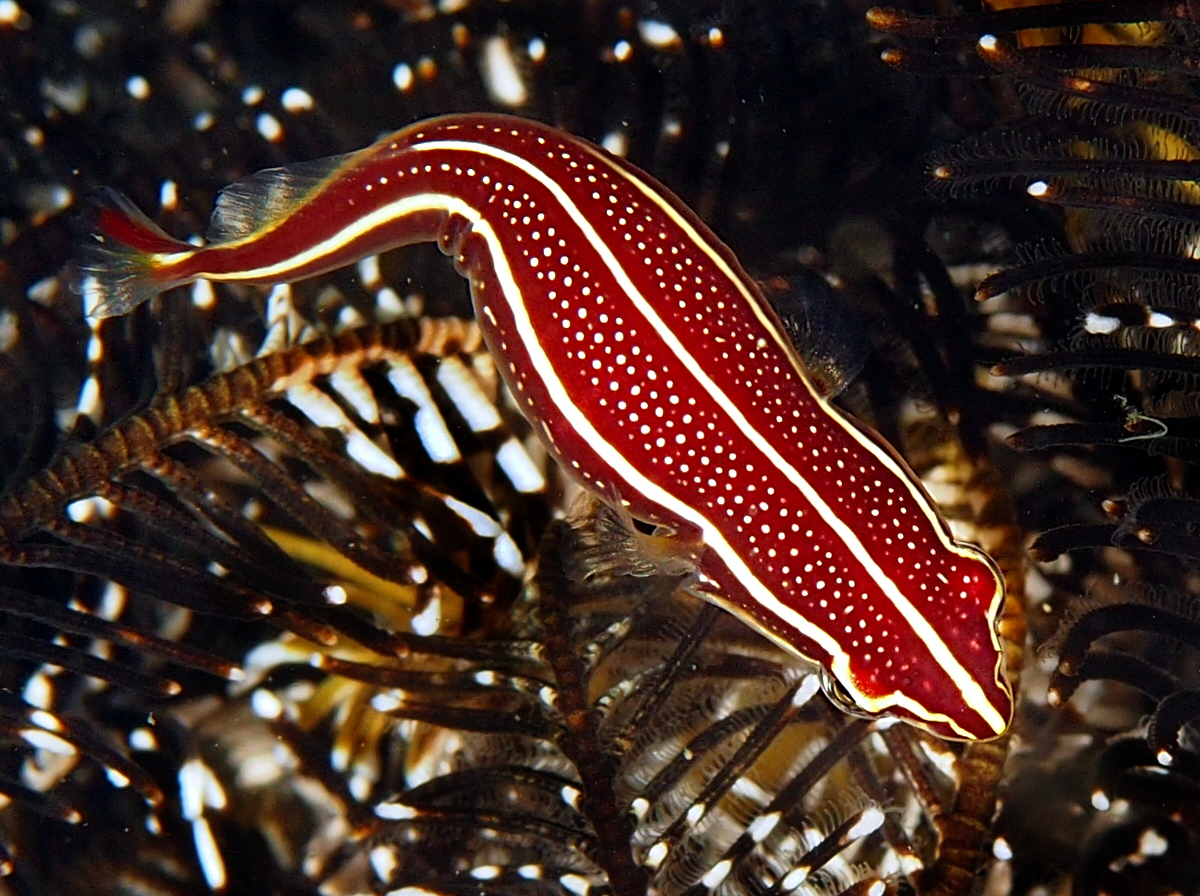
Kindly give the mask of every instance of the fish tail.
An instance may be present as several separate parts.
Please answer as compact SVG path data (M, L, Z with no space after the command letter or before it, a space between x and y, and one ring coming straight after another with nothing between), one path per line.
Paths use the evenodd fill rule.
M167 259L162 256L190 255L198 250L190 244L170 237L123 195L104 187L92 197L81 221L82 236L77 253L75 285L83 300L85 312L91 318L102 318L125 314L164 291L189 281L192 277L178 275L179 257Z

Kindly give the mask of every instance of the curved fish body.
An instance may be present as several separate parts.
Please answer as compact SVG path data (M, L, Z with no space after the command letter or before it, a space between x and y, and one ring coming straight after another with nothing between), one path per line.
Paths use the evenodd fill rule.
M202 249L172 240L113 193L102 207L82 265L84 299L96 314L122 313L153 294L198 278L256 283L300 280L398 245L436 240L470 282L477 317L510 390L560 464L596 494L641 519L672 528L683 541L702 542L700 585L707 595L780 644L823 665L859 711L900 717L943 736L967 740L997 737L1007 729L1014 706L995 626L1004 590L996 565L976 547L958 543L913 474L880 439L830 405L815 389L775 315L728 249L672 194L642 171L582 140L543 125L500 115L447 116L418 123L348 156L262 173L223 192L213 219L218 241Z

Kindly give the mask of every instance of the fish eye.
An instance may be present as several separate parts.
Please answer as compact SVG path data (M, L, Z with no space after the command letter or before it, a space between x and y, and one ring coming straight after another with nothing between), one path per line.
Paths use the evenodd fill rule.
M844 685L840 682L826 669L822 669L820 673L822 691L835 707L848 714L867 717L874 717L874 715L864 710L853 698Z

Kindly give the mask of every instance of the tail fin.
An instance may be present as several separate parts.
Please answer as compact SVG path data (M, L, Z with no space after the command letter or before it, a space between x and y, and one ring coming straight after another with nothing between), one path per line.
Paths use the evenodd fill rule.
M195 247L170 237L125 197L113 190L104 187L90 201L81 223L84 235L79 242L76 266L76 287L83 299L85 312L89 317L101 318L125 314L162 292L187 281L175 278L156 260L155 255L195 252Z

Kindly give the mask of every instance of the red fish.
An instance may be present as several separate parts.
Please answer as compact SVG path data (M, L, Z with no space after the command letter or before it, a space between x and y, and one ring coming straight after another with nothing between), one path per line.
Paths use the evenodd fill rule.
M816 389L772 310L727 247L680 201L644 172L582 140L541 124L502 115L446 116L415 124L350 155L261 173L223 191L214 214L216 241L202 249L171 239L117 194L107 193L81 267L86 305L98 316L124 313L163 290L201 279L256 283L301 280L399 245L436 240L470 282L477 317L508 386L559 463L596 495L638 519L671 528L681 544L700 545L696 589L778 643L825 666L842 698L864 713L895 715L948 738L988 739L1007 730L1014 706L995 623L1005 594L997 566L978 548L958 542L911 471L880 438L833 407Z

